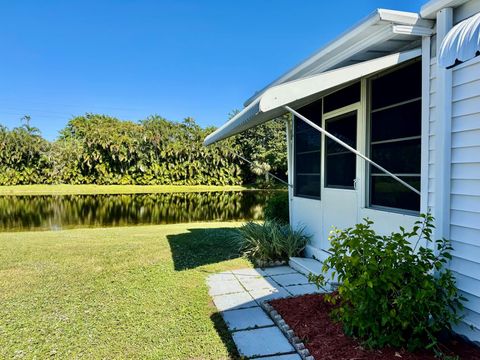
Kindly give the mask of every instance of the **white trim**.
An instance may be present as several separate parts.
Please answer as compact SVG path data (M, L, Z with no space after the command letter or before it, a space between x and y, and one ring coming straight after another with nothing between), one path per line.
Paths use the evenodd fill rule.
M293 220L292 216L293 212L292 202L293 202L294 187L293 168L293 139L292 116L286 121L286 127L287 149L287 174L288 184L293 185L288 187L289 209L289 223L292 224Z
M267 90L260 98L260 111L267 112L293 103L297 101L327 90L339 85L353 81L382 70L392 67L421 55L421 48L394 54L333 70L316 75L296 80L273 87Z
M333 117L334 117L358 110L360 105L361 101L359 101L349 105L333 110L329 112L323 113L323 119L329 119Z
M358 132L362 135L358 140L358 145L357 149L362 153L367 154L367 132L368 130L367 123L369 119L369 100L370 98L368 92L368 79L364 78L361 81L361 108L359 113L360 119ZM358 209L357 220L361 219L360 210L367 207L368 202L367 199L368 189L367 170L368 164L359 159L357 162L358 169L357 174L359 175L359 179L357 179L357 187L359 187Z
M436 220L435 238L449 238L450 228L450 195L451 191L450 187L451 181L451 123L452 101L452 70L443 68L437 60L436 68L437 90L436 94L437 112L436 110L437 117L435 121L435 169L434 216ZM452 27L453 17L453 10L450 8L441 9L437 14L437 48L439 48L442 41Z
M457 7L464 4L470 0L431 0L425 4L421 7L420 14L422 18L431 19L435 19L438 12L444 8L451 7Z
M393 25L393 33L398 34L410 35L421 36L431 36L433 33L433 29L419 26L399 25Z
M312 71L304 71L310 67L315 66L315 73L319 73L327 70L336 64L349 58L358 52L378 43L382 43L396 35L392 30L392 24L401 25L427 27L433 27L434 23L428 19L423 19L416 13L399 11L384 9L377 9L361 21L346 31L302 62L279 77L257 92L244 102L245 107L253 102L266 91L270 87L302 77L312 73ZM373 35L370 30L374 30ZM354 46L351 45L354 40Z
M429 146L430 106L430 55L431 37L422 37L422 95L421 136L421 194L420 212L425 213L429 212L428 203L428 191L429 193L428 184L429 162L428 155L429 157Z

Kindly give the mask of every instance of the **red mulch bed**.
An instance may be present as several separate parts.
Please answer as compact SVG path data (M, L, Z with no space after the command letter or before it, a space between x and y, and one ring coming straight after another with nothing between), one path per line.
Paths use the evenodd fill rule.
M306 347L316 360L361 360L365 359L372 360L397 360L401 359L412 360L424 359L422 360L436 359L432 352L423 351L416 353L410 353L404 350L388 348L380 350L365 350L359 342L352 338L346 336L343 332L341 324L333 321L329 315L333 306L323 300L323 295L317 294L269 301L270 303L281 316L299 338L303 340ZM446 355L456 354L462 359L480 359L480 348L458 339L452 339L449 343L443 344L442 349Z

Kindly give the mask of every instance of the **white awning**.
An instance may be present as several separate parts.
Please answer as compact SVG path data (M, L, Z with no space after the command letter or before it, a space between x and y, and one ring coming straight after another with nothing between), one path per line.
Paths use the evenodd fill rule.
M407 51L390 55L329 71L316 75L299 79L268 88L265 92L226 123L207 137L204 141L204 145L208 146L216 142L242 132L248 129L280 116L286 113L284 105L296 109L305 105L319 98L328 90L359 79L417 57L421 55L421 48Z
M480 13L477 14L460 22L451 29L443 40L440 48L438 57L439 65L446 68L454 65L458 62L463 62L472 59L480 53Z

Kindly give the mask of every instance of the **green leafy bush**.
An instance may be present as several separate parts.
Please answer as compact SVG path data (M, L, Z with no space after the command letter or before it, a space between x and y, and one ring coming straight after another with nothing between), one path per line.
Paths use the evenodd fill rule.
M437 335L442 331L451 329L451 325L458 322L461 318L457 312L463 308L462 303L465 299L458 294L452 272L444 266L451 257L452 248L448 240L443 239L432 242L433 218L429 215L422 215L422 220L417 222L410 232L401 227L399 232L386 236L377 235L371 227L373 223L366 218L364 223L344 230L335 229L330 237L332 254L324 263L323 272L332 271L338 276L338 291L328 296L327 300L337 304L333 314L342 324L347 335L358 337L369 347L383 347L387 346L404 347L411 351L422 348L432 348L438 352ZM326 285L326 279L322 275L310 277L320 286ZM425 240L428 247L418 245ZM413 238L416 242L413 247L410 242Z
M265 218L267 220L272 220L280 222L287 224L289 223L289 205L288 192L282 192L273 196L267 200L264 212Z
M251 184L259 177L241 157L246 158L268 167L274 174L286 174L286 148L285 125L283 121L272 121L244 134L240 134L208 147L203 146L203 139L215 129L211 127L203 128L189 117L180 122L174 122L155 115L139 122L123 121L110 116L98 114L87 114L70 119L55 141L48 141L43 138L37 128L31 126L29 116L23 117L24 125L10 130L0 124L0 185L39 184L63 183L68 184L91 184L108 185L112 184L167 185L228 185Z
M263 262L282 260L286 260L290 257L299 255L303 250L308 242L309 236L304 234L303 229L297 230L290 229L290 226L280 222L267 220L262 224L253 222L249 222L239 229L236 239L239 243L242 252L248 257L256 261Z

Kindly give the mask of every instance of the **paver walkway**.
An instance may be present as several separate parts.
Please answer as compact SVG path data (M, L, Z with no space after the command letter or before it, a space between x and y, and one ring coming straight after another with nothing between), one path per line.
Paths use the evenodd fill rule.
M314 284L309 283L307 277L288 266L278 266L280 267L235 270L214 274L208 277L207 281L213 301L220 312L229 330L241 356L252 359L260 357L264 360L276 359L281 360L300 360L300 357L288 340L259 305L264 301L296 295L310 294L319 292Z

